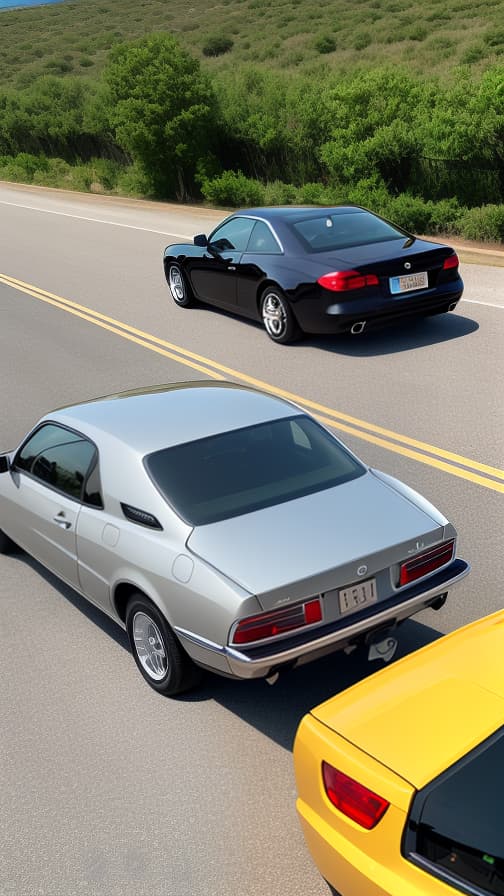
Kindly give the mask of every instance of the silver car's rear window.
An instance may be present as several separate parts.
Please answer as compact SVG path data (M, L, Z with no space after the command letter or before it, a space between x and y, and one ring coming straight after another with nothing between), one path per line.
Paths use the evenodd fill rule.
M373 214L362 209L354 209L333 214L322 214L318 217L308 217L291 225L309 253L325 252L400 239L408 236L405 232Z
M236 430L155 452L145 457L144 463L151 478L173 508L188 523L195 526L211 523L288 501L341 484L364 474L367 469L335 439L312 419L303 415L290 417Z

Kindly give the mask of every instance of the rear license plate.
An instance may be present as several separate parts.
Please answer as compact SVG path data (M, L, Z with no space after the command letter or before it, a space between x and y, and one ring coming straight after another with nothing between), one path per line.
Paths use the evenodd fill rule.
M374 578L356 584L344 589L340 590L338 594L340 614L343 615L370 604L377 601L376 581Z
M419 273L404 275L397 277L392 277L389 281L391 293L395 295L411 291L427 288L428 286L428 272L419 272Z

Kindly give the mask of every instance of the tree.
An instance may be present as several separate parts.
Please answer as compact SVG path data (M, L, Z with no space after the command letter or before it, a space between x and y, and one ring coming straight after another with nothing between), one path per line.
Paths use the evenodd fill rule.
M217 115L217 102L207 75L201 71L199 61L183 50L175 39L169 34L155 34L134 42L117 45L111 52L104 76L107 94L108 118L116 141L143 169L156 195L165 198L186 198L197 166L209 153L215 131Z

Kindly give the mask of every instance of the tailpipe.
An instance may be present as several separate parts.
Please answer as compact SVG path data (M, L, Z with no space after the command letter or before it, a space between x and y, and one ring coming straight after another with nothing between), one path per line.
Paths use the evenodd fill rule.
M456 302L452 302L448 307L448 310L449 312L454 311L458 303Z
M351 334L356 335L360 334L363 332L366 325L366 321L361 321L352 325L351 330L350 329Z

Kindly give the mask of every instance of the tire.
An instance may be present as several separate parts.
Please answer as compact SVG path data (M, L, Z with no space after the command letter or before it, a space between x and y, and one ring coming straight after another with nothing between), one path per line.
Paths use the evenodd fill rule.
M17 546L1 529L0 532L0 554L7 554L12 553L16 550Z
M188 284L186 276L179 265L171 262L167 267L166 272L166 278L170 292L175 303L181 307L189 307L194 304L194 296Z
M281 344L286 344L293 341L300 336L300 330L289 305L287 300L281 290L277 287L268 287L262 295L260 303L261 315L262 321L268 335L274 342Z
M174 696L190 689L198 683L202 674L181 646L161 612L142 593L135 593L128 603L126 614L126 626L133 656L142 676L155 691L165 696Z

